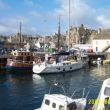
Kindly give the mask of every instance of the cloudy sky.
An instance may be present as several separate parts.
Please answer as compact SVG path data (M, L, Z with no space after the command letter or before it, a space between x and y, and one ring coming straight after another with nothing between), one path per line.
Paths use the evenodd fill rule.
M56 32L57 32L58 24L58 17L60 14L61 18L61 32L64 33L68 28L68 22L69 4L69 0L0 0L0 34L14 34L19 31L19 23L22 22L22 33L29 34L33 34L33 35L37 33L38 34L45 35L52 34ZM86 27L95 29L102 28L110 28L110 0L70 0L71 3L70 8L71 22L71 26L80 26L80 24L84 24Z

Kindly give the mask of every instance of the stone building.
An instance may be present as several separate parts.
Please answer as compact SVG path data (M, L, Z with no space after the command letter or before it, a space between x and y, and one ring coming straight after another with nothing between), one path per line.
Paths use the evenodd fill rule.
M60 47L64 47L66 44L66 36L61 34L59 40L59 45ZM52 36L52 42L54 43L56 48L58 48L58 34L56 33L55 32Z
M91 35L94 31L95 30L85 28L83 24L82 23L80 27L70 27L70 37L68 33L69 33L67 30L66 35L66 40L68 46L69 44L70 49L72 46L73 48L75 44L84 44L88 43L89 40Z

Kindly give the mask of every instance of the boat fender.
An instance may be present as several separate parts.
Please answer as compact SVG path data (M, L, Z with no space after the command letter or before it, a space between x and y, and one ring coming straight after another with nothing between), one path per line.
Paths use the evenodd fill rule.
M40 66L42 62L41 61L39 58L37 61L38 66L39 65Z

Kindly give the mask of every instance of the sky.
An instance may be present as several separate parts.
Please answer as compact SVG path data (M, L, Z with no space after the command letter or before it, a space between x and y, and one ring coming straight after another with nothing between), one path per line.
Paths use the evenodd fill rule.
M36 34L43 35L51 35L58 32L58 19L60 15L61 17L61 33L65 33L68 29L69 24L68 26L69 4L69 0L0 0L0 34L6 35L10 35L15 34L18 32L19 32L19 27L20 21L22 24L22 32L23 34L36 35ZM74 27L79 26L82 24L86 25L84 26L91 29L106 28L110 28L110 0L70 0L70 25Z

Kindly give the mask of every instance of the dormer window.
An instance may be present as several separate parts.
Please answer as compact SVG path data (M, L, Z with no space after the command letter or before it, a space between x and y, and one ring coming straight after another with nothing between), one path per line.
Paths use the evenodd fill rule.
M45 101L46 106L47 105L51 104L50 103L50 102L47 98Z

